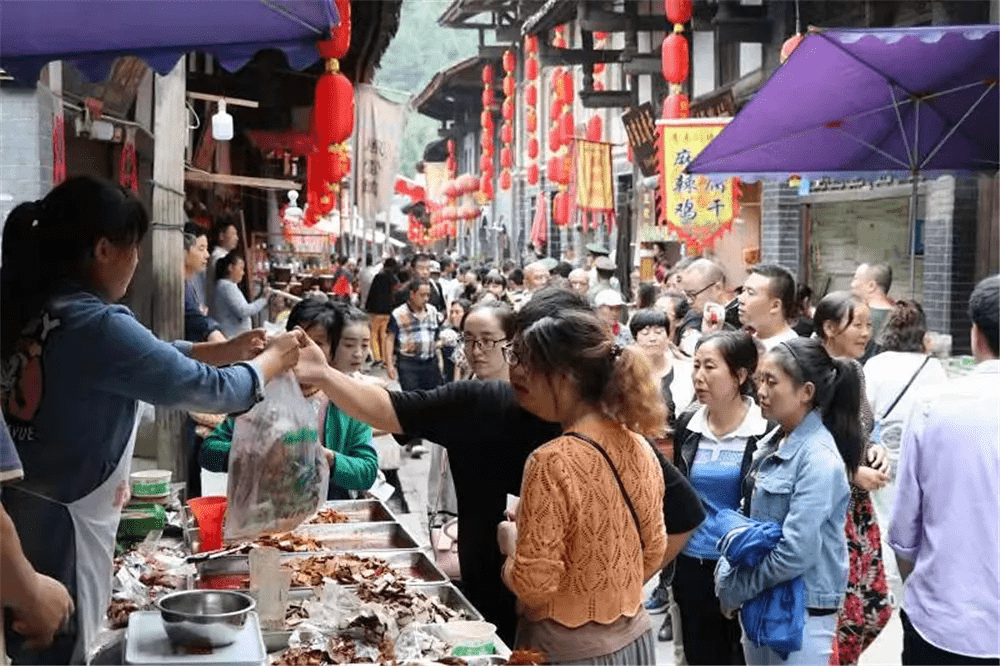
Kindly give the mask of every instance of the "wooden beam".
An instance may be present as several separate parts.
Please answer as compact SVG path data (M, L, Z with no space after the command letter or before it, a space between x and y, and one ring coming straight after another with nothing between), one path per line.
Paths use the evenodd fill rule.
M546 44L539 39L539 63L543 66L551 66L560 65L564 66L577 65L584 65L588 63L617 63L622 61L623 51L606 49L598 50L568 49L560 49Z
M211 173L195 170L187 170L183 177L186 182L205 184L217 184L247 187L269 190L301 190L302 184L295 181L225 174Z
M187 92L186 95L189 98L204 101L216 102L225 101L227 105L251 108L259 108L259 103L255 101L217 95L213 94L194 92Z
M623 64L623 69L626 75L650 75L661 74L662 68L661 56L657 55L638 55Z
M633 106L633 96L631 91L596 91L580 90L578 95L584 108L625 108Z
M187 111L185 103L186 71L186 58L182 57L167 76L155 75L154 134L156 138L154 154L153 177L152 219L158 221L150 230L153 251L151 256L154 294L152 324L153 331L161 340L172 341L184 338L184 257L182 232L186 217L184 211L184 158L187 136ZM176 480L184 480L186 476L186 449L183 437L183 415L181 411L156 406L156 447L158 468L172 470Z

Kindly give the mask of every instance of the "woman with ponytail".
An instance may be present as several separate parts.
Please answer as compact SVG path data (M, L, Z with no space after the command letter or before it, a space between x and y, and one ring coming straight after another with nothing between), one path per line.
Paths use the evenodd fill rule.
M115 537L122 505L126 503L139 400L170 408L216 413L247 410L261 398L264 382L297 364L301 332L281 335L254 360L224 368L211 367L188 356L208 359L205 347L159 341L125 306L115 304L125 296L139 260L139 246L150 224L142 204L122 187L91 177L78 177L63 182L40 201L22 204L13 210L4 225L0 287L3 311L0 356L3 363L2 408L24 468L24 481L3 486L3 503L18 531L24 553L36 570L65 584L73 597L76 611L49 649L37 650L11 630L5 635L9 653L15 663L83 663L93 645L110 598ZM226 356L210 344L216 362Z
M660 570L667 544L663 513L664 480L660 465L642 435L661 437L666 419L665 407L642 351L615 346L608 328L594 313L582 310L558 310L524 327L505 350L517 403L539 418L559 424L563 435L537 448L526 461L516 522L501 523L498 532L500 550L506 557L501 576L520 601L516 646L542 651L548 663L601 664L655 664L654 637L642 596L643 584Z
M731 613L766 590L801 576L805 591L805 613L801 649L783 657L769 647L755 645L744 636L743 646L747 664L828 664L833 653L837 626L837 612L848 584L848 552L844 528L850 496L848 477L856 472L862 458L864 438L859 420L861 379L852 363L831 357L818 340L799 338L779 343L764 356L758 368L758 400L764 417L780 424L757 448L743 489L749 500L748 517L758 521L772 521L782 526L780 541L756 566L731 567L726 559L721 560L715 578L723 613Z

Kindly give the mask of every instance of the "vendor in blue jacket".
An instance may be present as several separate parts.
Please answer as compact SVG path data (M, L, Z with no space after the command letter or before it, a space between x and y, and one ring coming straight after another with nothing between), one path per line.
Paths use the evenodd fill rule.
M856 471L863 454L863 438L859 419L861 379L849 362L830 357L818 340L799 338L778 344L766 354L758 368L758 397L763 416L781 426L757 447L745 485L750 487L749 518L780 524L782 535L772 551L756 566L730 567L726 559L720 560L716 573L717 591L723 613L730 614L766 590L801 576L805 589L805 615L801 650L789 653L786 659L769 647L756 645L742 637L746 664L828 664L832 655L837 627L837 611L846 590L848 575L848 552L844 530L850 493L847 474Z
M34 651L12 630L5 637L12 661L21 664L82 664L92 648L110 599L114 544L121 508L128 498L128 481L136 433L138 401L184 410L218 413L244 411L261 399L264 383L295 365L304 333L281 334L255 358L218 369L194 358L223 362L251 357L256 337L249 335L220 347L161 342L126 307L114 304L125 296L139 260L139 247L150 222L142 204L120 186L91 177L77 177L64 182L39 201L21 204L11 212L4 225L0 287L3 310L0 355L4 362L2 408L24 469L24 481L3 486L2 501L16 527L25 554L36 571L62 582L72 595L76 610L48 650Z

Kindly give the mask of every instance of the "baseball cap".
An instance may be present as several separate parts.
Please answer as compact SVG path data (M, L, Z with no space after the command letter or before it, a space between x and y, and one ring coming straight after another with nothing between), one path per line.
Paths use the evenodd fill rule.
M598 243L590 243L585 246L585 248L589 253L597 255L609 256L610 252L607 248L602 245Z
M622 306L625 304L621 295L618 291L610 289L606 289L597 294L594 301L595 306L604 306L615 307Z
M606 256L602 256L597 258L594 262L594 266L599 270L606 271L612 271L616 270L616 265L613 260Z

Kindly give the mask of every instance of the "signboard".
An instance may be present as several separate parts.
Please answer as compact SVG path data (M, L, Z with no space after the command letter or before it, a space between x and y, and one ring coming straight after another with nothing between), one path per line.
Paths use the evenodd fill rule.
M355 193L358 214L366 221L373 222L377 216L387 214L391 204L400 156L400 148L407 119L406 106L386 100L373 86L358 83L355 90L356 104L356 134L357 148L356 155L357 183Z
M692 118L730 118L736 115L735 101L731 90L726 90L703 100L691 103L690 108L690 114Z
M635 108L631 108L622 115L622 119L636 163L645 177L649 177L657 174L656 137L656 122L651 103L645 103Z
M660 121L658 128L662 136L662 149L660 155L661 189L662 203L659 221L675 232L679 239L695 249L711 248L716 240L728 231L738 212L738 185L736 179L731 178L719 183L713 182L706 177L687 173L686 168L694 159L725 127L729 120L706 120L684 119Z

